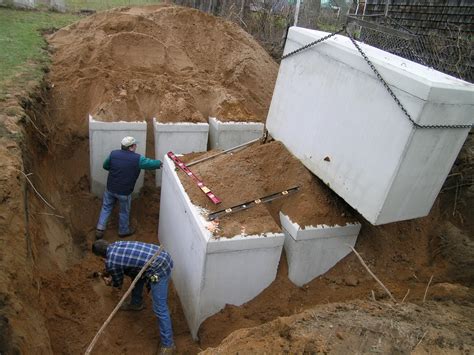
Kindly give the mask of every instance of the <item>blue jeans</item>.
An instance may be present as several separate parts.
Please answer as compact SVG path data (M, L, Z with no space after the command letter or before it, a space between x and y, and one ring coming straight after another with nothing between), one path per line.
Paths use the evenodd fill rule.
M150 282L153 307L153 311L157 317L161 340L161 346L170 347L174 344L172 326L170 315L167 303L168 287L170 275L166 275L168 276L162 277L156 282ZM137 305L143 303L143 288L146 282L145 278L141 278L136 284L131 294L131 304Z
M96 228L100 230L105 230L107 225L108 220L115 204L118 199L119 203L119 234L123 235L130 232L129 227L129 218L131 206L131 195L121 195L110 192L106 189L103 195L103 201L102 208L100 214L98 223Z

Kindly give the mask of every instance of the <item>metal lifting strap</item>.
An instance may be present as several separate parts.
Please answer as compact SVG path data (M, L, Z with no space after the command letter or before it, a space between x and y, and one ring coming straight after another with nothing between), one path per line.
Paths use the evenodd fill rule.
M351 41L360 54L372 70L376 76L386 89L395 102L403 112L405 116L411 123L415 129L421 128L426 129L440 128L451 129L471 129L473 124L458 124L452 125L446 124L422 125L414 121L414 120L390 87L388 83L386 82L365 53L353 37L350 35L345 26L337 32L334 32L328 35L301 47L281 57L280 60L285 59L304 50L324 41L340 33L344 32Z

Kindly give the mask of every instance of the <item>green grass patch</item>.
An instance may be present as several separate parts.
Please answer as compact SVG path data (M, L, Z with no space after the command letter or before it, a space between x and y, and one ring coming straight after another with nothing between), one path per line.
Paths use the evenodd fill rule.
M42 29L60 28L73 22L79 19L79 16L71 14L63 14L51 12L33 11L23 11L4 8L0 8L0 101L8 91L13 91L17 88L23 88L30 82L39 80L43 74L43 69L49 62L49 57L45 48L46 44L41 32Z

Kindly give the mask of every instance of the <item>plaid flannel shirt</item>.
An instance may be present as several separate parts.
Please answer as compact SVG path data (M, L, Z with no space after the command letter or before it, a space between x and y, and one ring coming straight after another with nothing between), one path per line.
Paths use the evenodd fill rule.
M146 263L160 248L158 245L134 241L119 241L109 245L107 249L107 253L105 265L107 271L112 278L112 285L115 287L121 287L123 282L124 274L134 278ZM169 253L163 249L159 255L147 269L144 274L148 278L155 274L161 277L168 275L173 267L173 262Z

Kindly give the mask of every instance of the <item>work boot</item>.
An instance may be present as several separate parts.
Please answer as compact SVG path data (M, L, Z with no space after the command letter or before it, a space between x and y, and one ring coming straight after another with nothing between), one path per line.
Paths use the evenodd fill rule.
M104 230L96 229L95 235L96 239L97 240L102 239L104 236L105 232Z
M173 344L172 346L167 347L163 346L159 348L158 355L170 355L175 354L176 348L177 347Z
M129 237L130 236L134 234L135 234L136 230L136 228L134 227L130 227L129 230L129 232L124 234L119 234L118 236L121 238Z
M128 302L121 304L120 310L125 311L140 311L145 308L144 304L143 303L137 304L132 304Z

